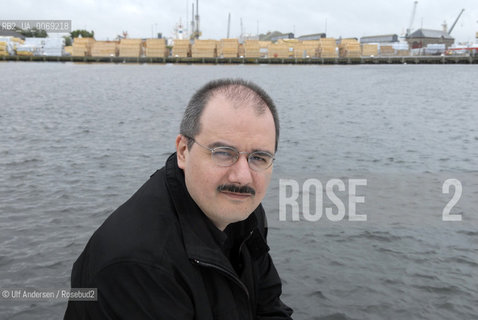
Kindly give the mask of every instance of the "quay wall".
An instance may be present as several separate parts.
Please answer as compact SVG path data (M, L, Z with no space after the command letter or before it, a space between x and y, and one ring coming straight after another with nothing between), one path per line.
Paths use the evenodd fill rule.
M66 62L89 63L112 63L169 64L263 64L295 64L299 65L316 64L334 64L338 65L363 64L478 64L478 56L398 56L376 57L350 57L314 58L219 58L221 57L207 58L177 57L105 57L51 56L0 56L0 61L20 61L43 62Z

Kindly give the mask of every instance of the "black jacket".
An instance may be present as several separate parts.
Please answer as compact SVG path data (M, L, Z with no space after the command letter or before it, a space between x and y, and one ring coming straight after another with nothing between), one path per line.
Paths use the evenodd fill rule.
M167 159L166 166L159 170L125 203L114 212L93 235L73 267L71 279L71 288L98 288L98 302L79 302L69 301L64 319L155 319L202 320L225 319L229 320L244 319L290 319L292 310L281 302L281 281L271 259L266 242L265 214L261 204L246 220L228 226L230 237L235 239L235 243L230 246L231 260L227 258L211 227L210 222L191 198L185 186L183 171L177 167L176 154ZM236 261L233 266L230 261Z

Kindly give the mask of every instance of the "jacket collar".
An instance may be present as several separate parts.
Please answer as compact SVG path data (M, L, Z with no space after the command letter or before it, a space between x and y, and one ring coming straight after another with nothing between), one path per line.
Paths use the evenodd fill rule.
M177 156L174 152L165 163L167 187L174 204L178 218L183 234L182 234L186 251L190 259L194 259L222 266L232 271L233 269L229 261L225 256L212 235L205 219L208 219L191 197L186 187L184 177L184 171L177 166ZM234 231L240 234L244 241L248 239L247 244L252 249L251 253L253 257L261 255L269 249L263 238L259 233L257 229L257 221L256 212L253 212L247 219L230 225L229 228L234 228ZM256 210L263 210L261 204Z

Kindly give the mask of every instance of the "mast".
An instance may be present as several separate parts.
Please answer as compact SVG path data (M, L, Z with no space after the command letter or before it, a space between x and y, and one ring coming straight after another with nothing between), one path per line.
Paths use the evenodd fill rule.
M231 19L231 15L229 12L228 16L228 20L227 33L227 39L231 38L230 37L230 27Z

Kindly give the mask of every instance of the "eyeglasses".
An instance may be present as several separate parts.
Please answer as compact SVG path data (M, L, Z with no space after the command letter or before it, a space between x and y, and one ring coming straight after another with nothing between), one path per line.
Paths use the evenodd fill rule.
M264 151L244 152L238 152L235 148L226 146L222 146L213 148L209 148L199 143L192 138L185 136L188 140L189 139L201 147L210 151L212 160L219 166L226 167L232 166L234 164L238 161L240 154L244 154L247 156L248 164L251 169L255 171L263 171L269 168L272 164L274 160L274 156L268 152Z

